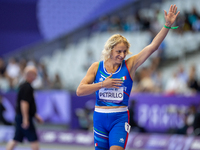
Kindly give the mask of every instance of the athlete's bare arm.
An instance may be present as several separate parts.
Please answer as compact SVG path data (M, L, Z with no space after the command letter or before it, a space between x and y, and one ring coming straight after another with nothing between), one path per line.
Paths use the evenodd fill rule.
M127 60L127 65L130 71L131 75L135 75L134 74L136 70L151 54L158 49L158 48L166 36L169 30L169 29L166 28L164 26L160 31L155 37L151 43L147 46L139 53L131 57ZM177 9L176 5L171 5L169 11L168 15L166 11L165 12L165 18L166 22L165 25L169 27L174 23L177 17L180 12L180 11L176 13Z
M98 67L99 62L96 62L92 64L88 70L86 75L82 80L79 85L76 92L77 96L83 96L88 95L93 93L101 88L101 83L93 84L92 83L94 82L96 74Z
M79 85L76 92L77 96L82 96L89 95L104 87L105 88L119 88L121 85L123 83L121 79L111 79L112 75L111 75L108 77L102 82L97 83L93 84L93 83L95 79L98 68L99 62L96 62L92 64L88 70L86 75L82 80Z

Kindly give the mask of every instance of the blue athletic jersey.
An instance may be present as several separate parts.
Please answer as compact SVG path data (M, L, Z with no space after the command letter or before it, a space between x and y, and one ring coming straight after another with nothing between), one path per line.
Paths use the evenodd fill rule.
M126 65L126 61L124 59L122 63L119 67L115 73L114 72L111 78L115 78L122 79L123 83L121 87L118 88L120 89L114 88L102 88L97 91L96 92L96 106L128 106L128 102L130 94L132 88L132 84L133 82L130 76L129 70L128 69ZM107 72L104 66L104 61L100 61L94 83L96 83L104 81L107 77L111 75L111 74Z

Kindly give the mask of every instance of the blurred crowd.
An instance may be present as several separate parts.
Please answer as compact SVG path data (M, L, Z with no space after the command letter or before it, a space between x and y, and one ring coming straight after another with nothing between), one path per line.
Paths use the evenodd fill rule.
M191 66L188 72L186 72L184 66L180 64L175 71L171 73L167 80L163 81L162 73L159 69L159 64L165 57L165 42L163 42L157 51L150 57L151 65L147 67L142 67L137 71L134 79L134 83L133 87L132 92L145 92L156 93L179 94L192 94L196 93L200 91L200 86L195 64ZM101 32L120 31L126 32L137 31L149 31L152 33L152 37L149 42L150 42L163 25L164 23L164 12L162 12L158 9L150 9L154 11L153 12L141 10L133 14L122 16L115 14L116 15L104 16L102 17L91 25L92 33L97 31ZM4 91L16 90L17 86L23 81L23 69L28 65L35 65L38 70L38 78L34 81L33 86L36 89L60 89L65 88L62 84L62 80L58 73L50 76L47 72L48 72L44 63L38 62L34 60L28 60L21 58L19 61L14 58L10 58L7 62L2 58L0 58L0 89ZM200 16L195 7L189 12L181 12L177 19L175 26L179 26L179 28L173 31L180 34L187 31L200 31ZM87 69L91 64L90 60L83 68ZM91 51L88 55L88 58L92 58Z
M167 79L165 82L163 78L162 77L162 72L156 69L154 65L152 65L149 67L144 67L139 70L136 74L134 79L132 91L133 92L138 93L136 92L156 93L163 93L169 95L177 95L175 94L184 95L194 95L200 92L200 83L197 77L196 67L195 65L191 65L189 70L190 71L186 72L184 67L180 64L171 74Z
M177 116L179 122L176 127L169 127L167 131L165 132L172 134L194 135L199 136L200 136L200 103L199 104L199 105L193 104L192 104L188 106L181 106L172 104L168 104L167 107L167 114L170 116ZM136 110L136 106L137 100L131 100L130 103L129 107L130 119L131 131L138 132L147 132L145 129L145 127L140 126L136 120L135 119L137 113Z
M100 18L100 19L93 23L91 27L92 31L108 32L109 31L123 31L127 32L134 31L143 31L150 30L157 33L164 24L165 23L164 16L164 12L159 9L153 10L152 8L153 13L152 14L151 10L144 11L143 9L143 13L141 10L135 13L136 14L122 15L106 15ZM187 31L200 31L200 15L197 11L195 7L194 6L191 12L182 12L181 13L178 17L176 22L174 26L179 26L179 28L175 31L180 34Z
M169 95L177 94L182 95L192 95L200 92L200 82L197 76L197 72L196 65L191 65L187 72L182 64L177 65L177 67L166 80L163 79L162 72L158 69L159 61L156 56L151 59L151 65L147 67L141 67L136 73L134 79L133 85L132 92L137 93L141 92L152 93L163 93ZM15 60L17 59L10 58L7 64L1 57L0 59L0 90L5 91L11 91L16 90L19 84L24 81L23 69L28 65L32 65L36 66L38 70L38 74L37 78L33 83L33 85L36 90L43 89L63 89L62 80L59 75L60 74L55 74L55 76L50 78L47 72L45 65L42 63L31 60L20 59L20 61Z
M46 67L43 63L38 62L35 60L30 60L22 59L18 60L14 58L10 58L7 63L3 58L0 58L0 90L5 92L10 91L16 91L20 83L22 83L24 80L24 75L23 71L26 66L36 66L38 70L38 74L36 79L33 83L33 87L37 90L42 89L62 89L62 83L60 78L58 74L55 75L54 78L50 79L47 72Z
M179 117L183 122L176 128L172 128L167 131L170 133L176 134L191 135L196 135L200 136L200 104L198 105L191 105L188 107L178 107L170 106L168 110L168 113L173 114L177 114Z

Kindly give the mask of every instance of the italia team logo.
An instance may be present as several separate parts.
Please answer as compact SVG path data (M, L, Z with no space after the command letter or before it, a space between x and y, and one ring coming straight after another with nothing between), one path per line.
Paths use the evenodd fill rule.
M126 76L122 76L124 77L119 78L124 81L125 80L127 79Z

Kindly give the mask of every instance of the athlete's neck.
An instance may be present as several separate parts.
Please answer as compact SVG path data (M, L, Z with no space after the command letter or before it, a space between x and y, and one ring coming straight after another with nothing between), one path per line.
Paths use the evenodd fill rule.
M104 62L104 66L106 69L108 73L115 73L117 69L118 69L121 64L113 63L112 60L108 59L108 60Z

